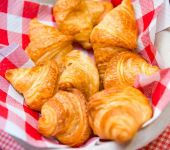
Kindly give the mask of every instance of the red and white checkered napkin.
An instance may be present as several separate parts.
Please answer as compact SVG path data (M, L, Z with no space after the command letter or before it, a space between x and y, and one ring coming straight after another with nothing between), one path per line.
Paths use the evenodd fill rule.
M13 44L13 45L0 49L0 129L4 130L4 131L25 141L35 146L44 147L54 147L59 143L55 140L50 140L46 139L38 133L37 128L37 122L39 115L39 113L30 109L25 105L23 96L16 92L12 86L8 83L4 76L5 76L5 71L10 68L19 68L30 67L34 65L32 61L28 58L26 54L20 46L16 44ZM62 145L59 147L63 147Z
M170 127L169 125L159 137L156 138L158 139L156 139L150 143L146 146L138 150L169 150L170 148Z
M25 149L21 147L23 146L19 146L21 145L19 144L10 136L5 132L2 130L0 130L0 150L23 150Z
M8 133L21 139L27 142L32 145L40 147L66 147L60 144L55 140L51 139L47 139L40 135L37 130L37 122L39 114L25 106L23 97L15 91L11 85L7 81L4 77L5 72L7 69L23 67L30 67L34 65L32 61L26 55L22 48L26 47L29 41L28 36L28 29L29 21L33 18L37 17L40 21L52 25L56 25L53 21L52 13L52 7L24 0L3 0L0 4L0 46L11 45L0 50L0 128ZM139 28L138 49L139 53L148 60L151 64L159 64L159 57L158 53L153 44L155 36L155 32L158 14L163 2L162 0L134 0L133 5L135 10L137 22ZM166 69L159 72L148 78L144 76L140 76L138 82L136 82L136 86L142 90L152 101L154 108L154 119L156 119L169 101L170 89L170 70ZM93 137L83 146L90 147L96 144L100 144L99 138Z

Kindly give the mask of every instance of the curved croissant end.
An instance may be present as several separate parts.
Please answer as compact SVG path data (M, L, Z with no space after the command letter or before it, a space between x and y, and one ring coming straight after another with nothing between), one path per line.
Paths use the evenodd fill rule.
M56 65L55 61L49 61L49 62L43 65L38 65L32 68L25 68L13 69L7 70L5 75L6 79L10 82L17 91L23 94L27 105L31 108L35 110L41 110L42 105L50 98L52 97L57 88L58 74L59 73L57 63Z
M64 68L65 68L63 72L60 77L59 82L59 89L66 90L70 88L76 88L78 89L87 96L87 98L95 93L99 90L99 76L98 71L94 63L90 57L83 52L82 51L74 50L67 55L66 55L65 59Z
M40 133L46 136L55 136L61 143L66 144L70 146L77 146L85 142L89 137L91 132L88 121L87 114L86 102L85 98L81 92L75 89L71 89L70 91L58 91L54 97L44 104L41 111L42 115L38 123L38 129Z
M129 51L123 51L125 52L116 53L112 58L108 64L105 74L104 79L104 85L105 89L113 87L117 85L123 85L127 86L128 85L133 86L134 83L138 74L144 74L149 76L153 74L159 70L160 69L156 66L153 66L145 61L142 57L136 54Z
M113 140L120 142L126 142L132 139L135 134L142 125L152 117L152 109L147 98L138 90L132 87L131 87L125 86L127 87L116 87L102 91L98 93L97 93L90 98L88 106L89 110L89 118L90 124L95 134L97 134L100 138L104 139Z
M63 131L64 127L63 126L65 122L66 112L64 110L64 105L60 102L56 100L57 99L53 97L42 106L41 113L41 117L39 119L38 124L38 128L39 132L43 134L43 135L47 137L54 136L62 131Z
M64 54L69 52L72 50L72 46L71 44L73 39L71 36L65 35L58 31L57 28L42 24L37 19L33 19L30 23L29 32L30 42L26 49L26 51L30 58L37 64L43 63L49 60L56 58L56 63L57 61L59 68L62 63L63 56Z

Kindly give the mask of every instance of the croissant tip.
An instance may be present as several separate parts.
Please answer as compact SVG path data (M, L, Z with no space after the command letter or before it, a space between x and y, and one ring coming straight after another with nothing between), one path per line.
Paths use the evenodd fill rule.
M31 19L30 23L32 23L37 22L35 23L39 22L37 18L32 18L34 19Z
M123 0L121 4L131 4L131 0Z
M50 114L54 112L49 110L53 109L49 104L54 101L50 101L50 100L44 104L41 109L41 115L38 121L38 127L37 125L38 130L43 136L48 137L55 136L54 133L56 132L54 132L57 126L57 122L51 119L52 114ZM55 105L55 103L53 103L51 104Z
M5 73L5 78L9 81L13 75L13 70L11 68L9 71L8 69Z
M45 131L45 130L47 130L42 127L41 128L41 124L43 124L43 121L41 121L41 117L38 122L38 127L37 127L39 132L43 135L43 136L48 137L52 136L52 134L46 131L48 131L49 130Z
M67 82L68 83L59 83L59 89L62 90L70 91L71 88L72 90L73 86L72 84Z
M33 28L38 27L42 25L43 25L37 18L33 18L30 22L29 24L29 28Z
M42 105L40 106L33 106L32 102L31 104L26 98L25 101L25 102L29 108L38 112L40 112L42 107Z
M25 48L25 52L29 57L30 52L29 45Z
M87 49L91 49L92 47L91 43L89 42L83 42L81 43L84 48Z

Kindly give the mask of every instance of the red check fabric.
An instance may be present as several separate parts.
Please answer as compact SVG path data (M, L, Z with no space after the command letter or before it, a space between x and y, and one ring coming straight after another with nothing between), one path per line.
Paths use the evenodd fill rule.
M158 137L153 141L146 146L140 149L141 150L169 150L170 148L170 126L168 126L163 132L160 136L159 134L159 137Z
M161 135L151 142L146 146L138 150L169 150L170 146L170 126L168 126ZM9 135L5 132L1 130L0 131L0 149L5 150L24 150L24 148L18 143Z
M25 141L35 146L43 147L47 146L48 147L52 147L58 144L59 143L55 140L50 140L45 138L38 133L37 128L37 123L39 117L39 113L30 109L25 105L24 101L23 96L16 92L12 86L8 83L4 76L5 75L5 71L10 68L21 68L30 67L34 65L33 63L28 57L22 48L17 44L11 44L13 45L4 48L0 50L0 129L4 130L4 131Z
M24 98L18 93L14 89L7 81L4 76L6 69L25 67L31 67L35 64L28 58L23 49L29 44L28 31L29 21L33 18L37 18L43 23L51 25L55 25L54 20L52 14L52 7L46 5L35 3L29 1L23 0L3 0L0 4L0 46L5 48L0 49L0 129L25 141L34 146L41 147L46 147L50 148L53 147L62 148L67 146L62 145L55 140L51 139L47 139L40 135L37 130L37 121L39 116L38 112L31 110L26 106L24 102ZM160 0L155 1L153 0L133 0L133 4L135 11L137 22L139 29L138 47L137 49L140 54L148 61L153 64L160 64L160 60L158 52L154 46L155 31L157 22L158 22L157 17L164 1ZM170 69L165 69L155 74L151 77L139 76L139 77L135 85L137 87L145 93L151 101L153 105L154 110L154 114L152 119L146 125L156 119L165 107L170 100L169 98L170 92L170 86L169 82L170 78ZM82 147L92 147L98 144L102 144L98 137L93 137L86 142ZM8 45L11 46L4 47Z
M5 150L23 150L25 149L10 136L5 132L1 130L0 131L0 149Z
M50 6L41 5L37 3L33 3L28 1L22 0L2 0L4 1L0 2L0 20L1 18L0 25L0 33L1 37L0 38L0 43L2 46L7 45L14 43L18 43L19 44L24 48L28 45L29 41L28 34L28 29L29 23L32 18L37 18L40 20L42 20L50 24L52 21L53 23L53 18L51 14L52 10Z

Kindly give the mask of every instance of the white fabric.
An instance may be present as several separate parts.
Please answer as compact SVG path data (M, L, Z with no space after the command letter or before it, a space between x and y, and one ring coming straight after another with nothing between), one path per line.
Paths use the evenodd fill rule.
M170 67L170 31L166 30L167 31L162 31L158 33L157 34L155 42L155 45L158 50L160 55L161 55L162 59L164 62L162 68L166 68Z

